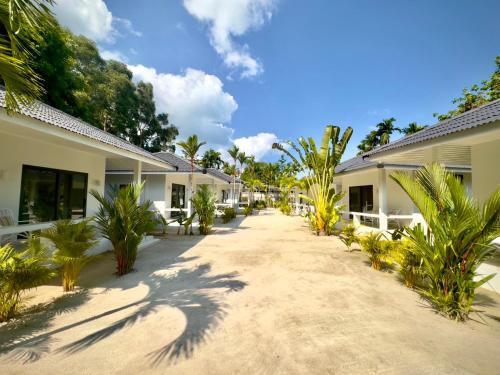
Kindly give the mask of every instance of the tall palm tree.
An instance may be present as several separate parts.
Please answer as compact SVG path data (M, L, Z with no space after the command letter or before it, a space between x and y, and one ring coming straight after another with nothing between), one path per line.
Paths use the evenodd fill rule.
M36 61L36 46L42 39L42 34L54 21L49 6L53 5L53 0L30 0L14 1L0 1L0 76L4 82L6 90L6 107L9 112L18 109L20 104L26 105L40 97L43 91L40 78L35 72L32 66L33 61Z
M233 182L233 186L232 199L234 200L235 189L236 185L236 180L237 170L236 166L239 152L240 149L235 145L234 145L228 150L228 154L232 157L234 164L233 164L235 168L234 167Z
M378 124L377 125L377 133L379 140L379 144L382 145L388 144L390 141L390 137L394 132L398 132L401 133L401 129L397 127L395 127L394 123L396 119L392 117L393 118L384 119Z
M221 156L221 153L216 151L212 149L206 150L200 162L203 168L215 168L219 169L223 163Z
M239 173L240 177L240 181L241 183L241 178L243 171L244 166L248 160L248 156L243 152L239 152L241 153L238 153L237 158L240 163L240 171ZM239 202L240 188L240 183L238 187L238 192L237 197L238 195L238 200Z
M207 143L204 141L200 142L197 135L191 135L184 141L180 141L177 143L181 148L181 150L185 158L189 160L191 165L191 173L194 173L194 167L197 157L197 155L201 147Z
M406 128L401 129L401 132L406 136L414 134L428 127L427 125L419 125L415 122L411 122Z

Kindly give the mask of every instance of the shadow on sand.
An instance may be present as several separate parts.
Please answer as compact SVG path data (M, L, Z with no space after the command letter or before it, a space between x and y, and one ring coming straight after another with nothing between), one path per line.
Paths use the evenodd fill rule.
M101 285L87 285L88 288L96 287L128 289L144 283L148 288L147 295L138 300L46 332L58 315L73 311L90 299L90 289L60 297L47 306L35 312L26 314L24 318L0 327L0 354L5 354L7 360L27 363L39 360L42 356L51 352L50 347L56 343L55 335L134 307L134 311L123 318L103 328L88 334L84 337L56 349L55 353L73 354L82 351L122 330L126 327L130 327L149 315L157 312L164 308L178 308L184 315L187 322L183 331L176 339L167 343L147 355L152 365L157 365L163 362L171 363L180 358L190 358L196 347L207 339L211 330L218 326L227 313L227 307L220 297L224 293L238 291L244 288L247 284L236 279L238 273L228 273L216 275L210 275L211 268L209 264L198 265L193 268L182 268L182 264L197 258L195 257L186 258L181 255L204 237L198 236L181 236L170 241L164 241L139 256L136 273L119 278L111 276ZM175 274L164 275L165 271L174 267L181 268ZM147 257L154 266L144 272L147 265L141 259ZM221 290L217 298L211 290ZM169 249L170 242L174 243L174 251ZM153 263L151 257L155 258Z

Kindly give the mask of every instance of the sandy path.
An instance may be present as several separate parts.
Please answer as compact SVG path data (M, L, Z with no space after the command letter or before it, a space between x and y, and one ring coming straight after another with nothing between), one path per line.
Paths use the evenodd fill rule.
M136 265L137 271L119 279L113 276L114 264L109 254L88 267L82 280L84 288L81 292L59 298L46 309L34 313L17 323L0 326L0 373L79 374L113 373L232 374L318 374L333 373L436 374L451 373L498 374L500 367L500 296L486 291L479 293L486 324L474 322L461 324L449 321L430 310L415 293L403 287L392 273L374 271L369 267L365 256L359 252L347 253L335 238L320 238L310 235L301 218L287 217L269 211L218 228L211 236L174 236L140 253ZM61 295L58 286L44 286L36 291L32 305Z

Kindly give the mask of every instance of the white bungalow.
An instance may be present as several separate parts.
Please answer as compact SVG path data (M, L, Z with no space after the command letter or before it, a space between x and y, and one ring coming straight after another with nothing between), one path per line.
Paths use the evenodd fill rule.
M342 203L346 208L345 214L357 221L375 225L382 230L402 222L414 224L422 221L421 216L405 193L389 176L393 170L416 170L429 162L438 162L460 177L472 195L482 203L500 184L500 168L496 164L500 159L500 99L488 104L432 126L413 135L408 136L342 163L336 169L336 175L333 182L337 190L346 193Z

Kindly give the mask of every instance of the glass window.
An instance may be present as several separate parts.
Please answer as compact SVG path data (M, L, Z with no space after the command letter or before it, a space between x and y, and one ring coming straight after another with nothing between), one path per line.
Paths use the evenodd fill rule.
M21 196L19 214L19 224L51 221L59 219L76 219L85 217L87 189L87 174L32 166L23 166L21 189Z
M354 212L373 211L373 185L366 185L364 186L353 186L349 187L349 211Z
M172 208L185 208L185 187L184 185L176 184L172 184L172 188L171 205ZM179 215L179 212L172 211L171 216L175 217Z

